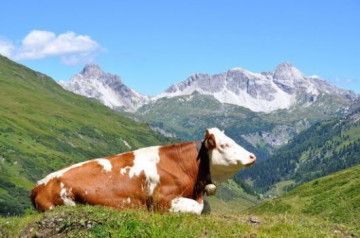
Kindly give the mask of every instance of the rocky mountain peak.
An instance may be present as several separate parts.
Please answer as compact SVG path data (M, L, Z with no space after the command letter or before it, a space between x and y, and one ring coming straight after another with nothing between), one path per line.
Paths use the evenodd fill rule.
M93 78L98 77L106 73L101 69L99 65L95 64L86 64L81 73L84 77L89 78L89 77Z
M74 76L68 81L62 81L58 82L62 87L68 90L81 95L91 98L97 99L107 106L114 109L116 108L120 108L126 111L134 111L141 106L149 101L149 97L140 94L126 86L121 80L120 76L104 72L99 65L93 64L87 64L82 71L78 74Z
M313 90L313 94L317 94L316 90L305 75L291 64L292 63L286 62L285 63L279 64L276 68L273 76L275 84L285 92L289 94L293 94L294 93L300 89L302 90L305 89Z
M119 76L103 72L101 68L95 64L89 64L85 66L81 73L77 74L69 82L58 82L66 89L85 96L95 98L112 108L122 108L127 111L135 111L140 107L145 104L163 97L173 97L186 95L190 95L196 92L200 94L210 95L222 103L232 104L244 107L256 112L271 112L278 109L288 109L296 104L304 104L309 105L315 102L319 96L326 94L340 96L343 100L350 101L356 99L357 95L351 91L338 88L333 85L329 82L318 77L306 76L296 68L288 61L277 66L274 72L268 72L254 73L241 68L234 68L222 73L213 75L198 73L192 75L184 81L174 84L162 93L151 98L140 94L125 85L121 80Z
M284 62L286 63L282 63L277 66L274 73L274 79L281 80L301 80L305 78L305 75L291 64L290 62Z

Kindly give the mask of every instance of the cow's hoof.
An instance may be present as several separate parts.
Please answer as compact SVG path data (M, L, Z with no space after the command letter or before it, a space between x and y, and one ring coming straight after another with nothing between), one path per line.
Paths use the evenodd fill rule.
M216 194L216 186L213 184L207 184L205 187L205 191L208 196L211 196Z

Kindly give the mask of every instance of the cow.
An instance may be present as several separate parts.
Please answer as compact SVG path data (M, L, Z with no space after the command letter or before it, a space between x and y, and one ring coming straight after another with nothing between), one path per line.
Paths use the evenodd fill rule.
M30 197L35 208L40 211L45 211L60 205L75 205L79 203L108 206L121 210L126 209L142 209L159 212L183 212L201 214L204 209L204 193L214 194L214 186L211 181L224 182L241 169L253 165L256 159L255 155L247 151L217 128L207 129L201 143L194 141L161 146L153 146L104 158L95 159L71 165L52 173L40 180L32 191Z

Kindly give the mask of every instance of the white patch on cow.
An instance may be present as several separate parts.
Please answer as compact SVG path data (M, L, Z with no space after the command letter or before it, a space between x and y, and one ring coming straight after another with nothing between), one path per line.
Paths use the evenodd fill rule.
M89 194L88 193L87 189L86 191L85 189L85 195Z
M155 188L160 182L160 177L157 171L157 164L160 160L159 153L159 146L150 147L144 148L134 151L134 159L132 167L126 167L121 169L120 173L124 174L128 168L130 168L129 173L130 178L134 176L139 176L141 172L144 172L146 178L148 194L150 196L152 195Z
M125 167L121 169L120 168L120 172L122 175L126 175L124 174L128 171L125 170L129 170L132 168L129 166L127 166Z
M131 199L129 198L128 197L126 201L129 205L131 203Z
M99 164L103 166L103 167L106 172L111 172L112 167L111 162L107 159L96 159L96 160Z
M59 178L60 177L65 173L72 169L76 168L77 167L81 167L81 166L90 162L92 162L92 160L88 161L86 161L79 163L73 165L58 171L52 173L48 175L44 178L43 179L38 181L37 183L38 185L42 184L46 185L49 181L55 178Z
M51 206L50 205L49 210L51 210L55 207Z
M171 207L169 211L171 212L175 212L194 213L200 215L204 207L203 201L202 203L198 203L198 202L192 199L180 197L181 198L176 198L171 201Z
M69 197L65 187L63 183L60 183L61 188L60 195L60 196L64 203L64 205L69 205L74 206L76 205L74 201ZM72 189L71 187L69 191L71 194Z
M211 162L210 166L211 174L214 180L214 181L221 182L225 181L242 168L249 166L255 162L255 156L236 143L235 141L228 137L221 131L217 128L207 129L209 133L214 135L215 139L216 148L211 151L210 154Z

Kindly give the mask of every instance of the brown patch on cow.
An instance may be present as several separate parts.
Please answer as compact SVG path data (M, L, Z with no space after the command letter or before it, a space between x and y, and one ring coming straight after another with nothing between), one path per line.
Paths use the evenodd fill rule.
M108 158L112 166L112 170L109 172L105 170L102 165L95 160L86 163L79 167L76 167L63 174L62 177L51 179L46 185L44 184L37 185L31 192L31 199L36 209L40 211L45 211L58 205L63 205L64 203L60 195L61 188L59 184L63 183L68 197L77 203L83 203L96 204L117 207L123 207L129 205L126 200L131 194L137 197L139 192L133 190L138 190L139 182L138 180L144 179L145 175L131 181L127 176L122 176L120 173L120 168L133 165L134 156L133 152L112 156ZM136 199L131 201L136 204Z
M177 144L161 147L159 151L160 157L161 158L160 162L157 166L160 177L160 184L155 189L154 194L160 194L158 202L168 209L170 208L172 200L178 197L191 198L200 202L202 202L203 196L203 190L201 182L199 184L199 167L201 162L197 158L198 153L195 142L186 142L188 143Z
M35 208L40 211L45 211L49 209L53 208L58 205L62 205L63 201L60 196L60 190L61 190L59 181L56 179L51 179L46 185L42 184L39 185L34 188L31 192L31 200Z

